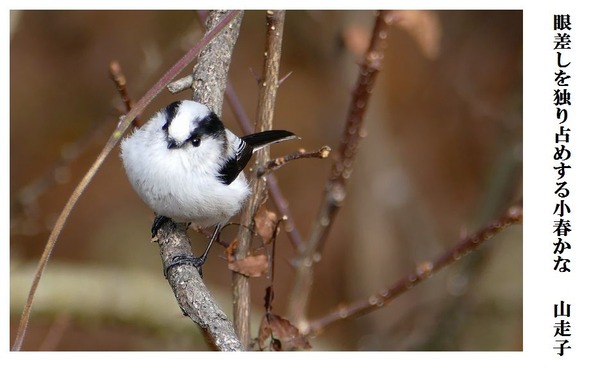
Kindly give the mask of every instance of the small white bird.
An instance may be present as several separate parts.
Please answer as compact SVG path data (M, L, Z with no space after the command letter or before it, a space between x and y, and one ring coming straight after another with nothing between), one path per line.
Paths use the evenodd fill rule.
M296 138L296 134L283 130L272 130L239 137L226 128L216 114L204 105L193 101L175 101L159 111L121 143L121 156L128 179L139 196L157 215L152 228L153 237L167 217L176 222L193 222L203 227L217 226L202 257L175 256L165 270L165 275L174 265L193 264L200 272L209 250L223 225L241 209L250 192L243 170L254 152L270 144Z

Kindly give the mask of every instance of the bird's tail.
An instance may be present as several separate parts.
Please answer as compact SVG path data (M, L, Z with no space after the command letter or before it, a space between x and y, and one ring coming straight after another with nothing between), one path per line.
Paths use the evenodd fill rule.
M300 138L293 133L285 130L268 130L270 131L265 131L251 134L241 137L248 145L252 146L253 150L255 151L260 149L271 144L293 139Z

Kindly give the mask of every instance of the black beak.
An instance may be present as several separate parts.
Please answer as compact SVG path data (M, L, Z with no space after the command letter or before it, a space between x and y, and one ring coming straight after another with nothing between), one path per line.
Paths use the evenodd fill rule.
M168 149L172 149L177 147L176 141L172 139L167 139L167 147Z

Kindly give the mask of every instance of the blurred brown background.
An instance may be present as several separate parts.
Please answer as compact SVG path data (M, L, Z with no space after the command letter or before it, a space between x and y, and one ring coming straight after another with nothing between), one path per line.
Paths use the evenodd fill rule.
M390 29L385 59L370 104L365 129L368 135L361 145L346 199L316 269L309 316L316 318L344 302L362 298L393 283L423 261L430 260L458 242L461 236L486 224L522 195L522 11L412 11L403 13L401 23ZM11 16L10 188L11 200L11 344L36 263L59 211L115 126L121 105L107 71L110 60L119 60L127 77L130 94L137 99L201 36L198 14L191 11L154 12L138 11L12 11ZM65 227L41 283L24 349L41 350L182 350L207 348L192 322L183 317L163 276L157 245L149 241L153 213L134 195L114 150L80 200ZM314 349L339 350L522 350L522 228L515 225L482 246L480 250L430 278L377 312L332 326L312 341ZM370 34L375 14L369 11L289 11L286 16L281 73L293 72L279 90L274 126L299 133L303 140L272 148L272 156L282 155L300 146L312 151L326 144L336 150L358 70L357 62ZM332 160L300 160L275 173L301 234L306 237L318 209ZM264 45L264 12L248 11L245 15L229 76L251 120L255 114L257 97L256 75L261 73ZM285 314L294 271L286 263L294 254L287 235L278 238L275 313ZM230 274L216 246L204 270L205 279L226 312L230 312ZM265 278L252 281L256 318L262 313ZM166 103L192 95L188 92L172 96L166 91L152 103L142 120ZM226 106L223 120L234 132L242 133ZM202 251L207 240L192 232L194 250ZM238 228L232 228L224 234L231 240Z

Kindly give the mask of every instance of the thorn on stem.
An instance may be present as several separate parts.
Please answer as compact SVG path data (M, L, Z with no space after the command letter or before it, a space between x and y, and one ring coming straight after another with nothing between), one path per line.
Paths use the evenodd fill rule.
M283 82L284 82L292 75L293 71L288 72L284 77L283 77L279 80L278 85L279 86L281 86Z

